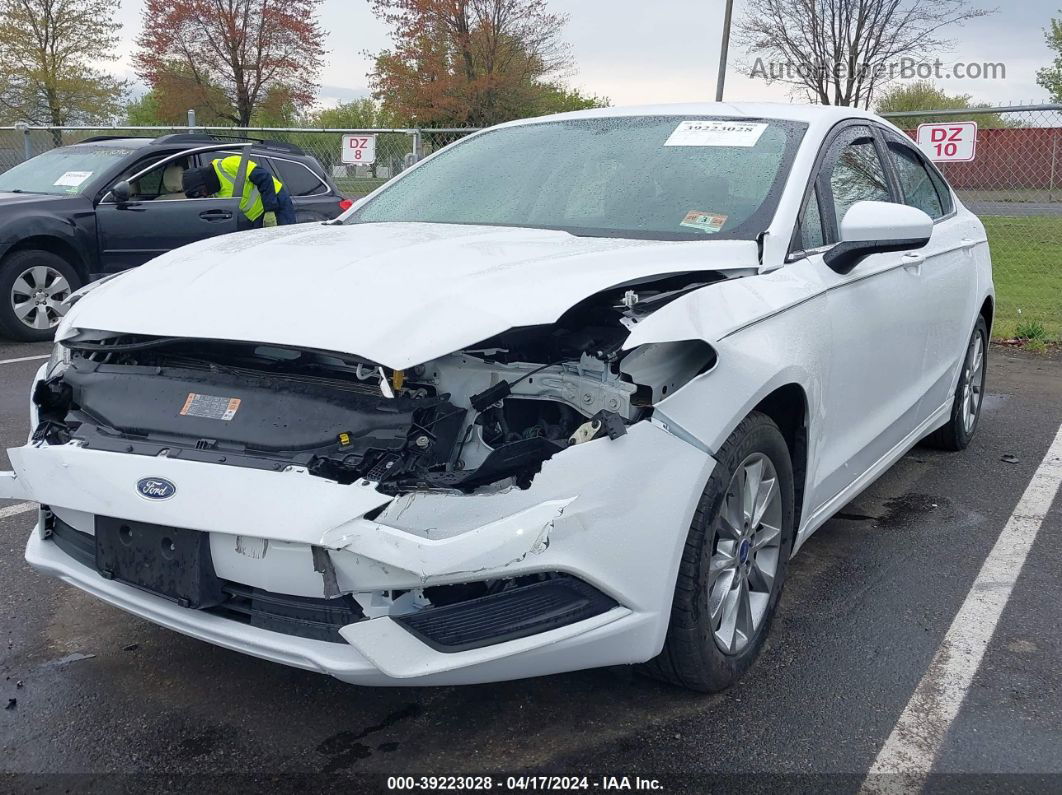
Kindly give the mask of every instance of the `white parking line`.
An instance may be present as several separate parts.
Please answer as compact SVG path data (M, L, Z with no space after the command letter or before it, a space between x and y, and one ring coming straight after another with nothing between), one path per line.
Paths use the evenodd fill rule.
M1062 482L1062 427L1056 437L983 565L973 585L927 670L889 737L880 751L863 784L862 792L909 792L921 789L975 675L1037 534Z
M24 502L8 506L0 507L0 520L32 511L38 509L38 504L33 502Z
M50 354L43 355L40 355L16 358L5 360L0 360L0 365L10 364L42 360L50 358Z

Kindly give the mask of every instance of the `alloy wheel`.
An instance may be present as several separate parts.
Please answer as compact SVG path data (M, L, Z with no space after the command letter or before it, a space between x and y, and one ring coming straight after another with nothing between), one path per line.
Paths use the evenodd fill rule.
M981 333L975 332L969 346L964 364L963 378L962 411L963 427L966 434L971 434L975 426L983 397L985 352L984 339Z
M71 295L71 287L66 277L56 269L41 264L26 269L14 279L9 300L15 316L26 327L37 330L53 328L58 325L65 311L62 303Z
M776 470L770 459L762 453L754 453L746 458L735 470L724 496L717 521L708 576L708 603L713 637L720 650L729 655L739 654L748 646L765 620L779 565L783 518L781 491Z

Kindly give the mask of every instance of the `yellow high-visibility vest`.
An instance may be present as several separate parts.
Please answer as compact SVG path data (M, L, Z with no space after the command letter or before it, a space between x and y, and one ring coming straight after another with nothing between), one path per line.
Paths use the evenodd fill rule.
M212 165L218 177L221 189L215 196L219 198L229 198L234 195L235 181L239 172L242 156L234 155L225 158L212 160ZM250 173L258 166L253 160L248 160L240 205L240 209L252 223L264 214L265 210L260 193L249 178ZM284 187L282 182L273 177L274 187L277 194Z

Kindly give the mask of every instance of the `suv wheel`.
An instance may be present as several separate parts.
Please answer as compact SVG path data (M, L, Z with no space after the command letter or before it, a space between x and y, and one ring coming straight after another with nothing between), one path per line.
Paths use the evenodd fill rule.
M23 341L46 341L52 339L65 310L62 304L81 285L81 281L73 267L59 256L43 250L22 250L8 256L0 266L0 335Z

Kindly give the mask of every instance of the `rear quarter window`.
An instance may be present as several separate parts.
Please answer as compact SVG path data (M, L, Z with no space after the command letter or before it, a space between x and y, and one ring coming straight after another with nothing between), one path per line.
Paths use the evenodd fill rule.
M328 188L317 175L308 168L296 162L278 159L270 159L269 164L272 171L284 184L290 194L294 197L303 197L317 195L327 192Z

